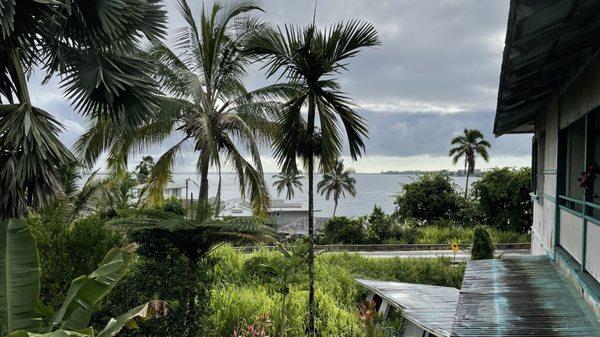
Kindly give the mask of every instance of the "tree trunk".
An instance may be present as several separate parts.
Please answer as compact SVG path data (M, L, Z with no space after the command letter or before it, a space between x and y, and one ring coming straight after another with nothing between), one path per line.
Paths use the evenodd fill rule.
M338 200L336 198L334 201L334 208L332 217L335 217L336 212L338 204Z
M198 199L197 216L195 217L199 220L207 219L208 215L207 213L208 209L208 191L209 187L208 178L208 168L209 170L208 160L204 161L204 159L201 164L201 174L200 187Z
M466 176L465 193L464 197L466 198L467 197L468 189L468 180L469 176L468 165L468 158L465 154L465 162L464 167L465 167L464 171Z
M314 95L309 93L309 107L307 125L308 136L311 143L309 147L308 170L308 206L309 210L308 219L308 256L309 278L309 299L308 303L309 314L307 328L307 333L310 337L315 336L315 318L316 312L314 282L314 189L313 185L314 181L314 164L313 147L315 146L314 141L315 105Z
M197 322L196 317L197 289L197 274L198 260L188 258L188 279L187 294L186 317L185 321L187 328L187 337L197 337L198 333L198 326L199 322Z
M279 337L283 337L285 336L286 318L286 300L287 294L282 293L281 315L281 321L280 326Z
M469 180L469 176L470 174L468 170L466 175L465 192L465 198L467 198L468 194Z

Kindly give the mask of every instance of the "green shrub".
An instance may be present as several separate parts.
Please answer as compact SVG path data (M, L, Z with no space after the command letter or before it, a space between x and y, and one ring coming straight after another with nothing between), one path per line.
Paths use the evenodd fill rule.
M473 242L471 252L471 256L472 260L493 259L494 250L494 246L491 239L490 235L484 227L476 227L474 233L473 238Z
M496 229L503 231L512 231L520 233L528 233L532 223L532 202L529 194L530 190L531 172L530 168L515 169L507 168L497 168L485 173L480 179L473 184L472 193L473 197L477 200L479 209L483 215L485 224Z
M324 225L324 233L323 242L329 244L339 244L337 243L355 244L362 243L365 238L365 231L362 219L352 219L345 217L334 217L327 220Z
M57 201L39 213L31 216L29 220L29 227L37 242L39 253L41 272L41 287L40 298L43 303L52 306L55 310L59 308L65 296L71 281L79 276L90 273L96 269L108 251L114 247L122 246L125 242L122 235L104 226L104 222L99 216L94 215L78 220L71 224L65 221L67 211L63 204ZM126 309L139 305L139 300Z
M402 185L402 192L397 196L395 201L396 207L395 216L400 219L413 218L419 220L431 221L445 218L449 218L458 211L460 204L460 197L457 191L456 186L447 173L429 173L421 176L413 182Z
M184 208L181 200L175 197L172 197L165 199L163 203L162 208L164 211L173 213L179 215L184 216L185 214Z
M375 205L373 211L368 218L367 232L368 232L369 241L373 243L379 243L389 239L392 237L392 230L394 226L395 222L392 218L384 213L381 207Z

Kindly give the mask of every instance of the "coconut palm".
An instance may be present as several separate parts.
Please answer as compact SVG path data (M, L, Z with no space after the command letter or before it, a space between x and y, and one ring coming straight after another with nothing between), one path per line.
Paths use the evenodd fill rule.
M287 101L275 118L278 125L273 143L274 154L284 171L296 170L296 158L302 159L308 172L309 238L308 258L309 268L309 317L307 330L310 335L314 335L315 306L314 293L314 185L315 158L323 169L332 167L341 153L343 142L340 127L345 132L351 157L356 160L364 149L364 139L367 135L367 126L363 118L354 111L353 101L343 93L335 75L347 69L348 59L356 55L362 47L376 46L380 44L376 30L368 23L360 21L350 21L337 24L324 31L317 30L314 23L304 27L287 26L283 28L271 29L252 34L248 41L248 51L264 62L268 77L277 76L287 80L287 83L275 84L265 89L271 94L278 94ZM307 107L307 115L302 113L303 107ZM320 127L315 125L318 120Z
M339 199L341 197L345 197L346 192L353 197L356 196L356 188L355 190L356 179L352 176L355 174L355 170L351 168L345 169L343 161L339 161L333 170L325 172L323 175L323 179L317 184L317 192L320 192L328 201L333 193L334 206L333 215L335 217Z
M133 0L100 0L90 6L88 1L54 1L21 0L17 1L1 1L0 9L0 190L4 192L0 198L0 219L27 215L28 210L42 207L57 194L62 194L58 173L61 166L70 164L74 158L57 137L62 128L59 122L48 113L32 104L27 81L34 69L42 69L46 81L52 77L58 77L66 98L81 115L104 120L112 120L126 126L136 125L155 112L156 83L149 75L149 63L135 56L140 38L156 40L163 35L166 13L158 0L143 1Z
M469 177L475 170L476 157L479 155L487 162L489 161L488 149L492 146L489 142L485 140L481 131L476 129L464 129L463 134L452 139L451 144L456 145L449 150L449 155L452 159L453 164L456 164L460 159L464 157L464 166L466 178L465 187L465 198L468 194Z
M286 199L290 200L294 198L295 194L295 189L302 191L302 181L304 177L300 171L282 171L282 172L273 176L274 179L277 179L273 182L273 186L277 189L278 196L286 189Z
M271 125L267 115L277 107L276 103L259 101L245 89L243 82L249 61L247 56L239 52L240 44L250 32L263 27L258 21L248 16L261 8L253 1L232 2L228 7L218 2L202 9L198 24L186 0L178 0L179 9L187 24L174 38L175 42L173 49L156 42L146 54L155 64L154 74L165 94L161 100L159 113L131 135L125 135L126 141L111 136L113 126L99 123L99 127L83 136L77 144L78 153L92 162L104 149L109 149L109 158L116 162L121 158L126 158L130 150L159 142L169 137L177 138L174 144L159 158L153 168L148 189L149 199L156 203L162 202L163 188L170 181L173 163L184 148L189 145L198 154L196 166L200 179L199 204L205 206L209 199L208 173L213 168L219 175L216 199L219 210L221 184L220 175L224 166L230 166L237 174L242 195L248 194L255 213L265 213L269 200L259 153L259 143L270 135ZM246 159L246 153L251 157L250 161Z

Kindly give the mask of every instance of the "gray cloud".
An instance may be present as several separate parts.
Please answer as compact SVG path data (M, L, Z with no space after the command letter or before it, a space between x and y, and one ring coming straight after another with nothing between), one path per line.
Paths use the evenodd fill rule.
M493 121L508 8L508 2L493 0L441 0L437 1L399 0L319 0L316 21L321 28L341 20L363 19L373 23L379 32L383 46L365 50L352 60L348 72L339 76L343 88L362 107L358 110L369 121L370 138L367 144L367 156L388 156L399 157L419 155L443 156L447 153L450 138L466 128L480 128L493 143L492 155L507 156L528 156L530 148L530 136L505 136L494 140L491 132ZM32 92L38 92L36 99L42 107L58 116L68 129L61 139L70 146L87 123L60 98L60 91L55 82L41 89L35 76L32 80ZM267 0L262 2L266 13L260 15L264 20L280 25L285 23L306 24L312 19L314 0ZM175 0L166 0L171 32L185 24L178 12ZM261 71L253 71L246 82L251 89L270 83ZM190 1L194 11L199 14L202 1ZM159 146L148 150L158 154L165 146Z

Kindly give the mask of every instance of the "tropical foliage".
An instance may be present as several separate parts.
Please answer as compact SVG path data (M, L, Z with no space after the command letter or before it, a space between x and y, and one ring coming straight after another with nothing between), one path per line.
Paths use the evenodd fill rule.
M135 308L122 315L108 321L105 327L96 334L89 324L93 312L127 271L134 255L135 245L112 249L101 262L97 270L86 276L81 276L73 280L62 305L47 322L43 322L36 310L39 299L40 279L40 270L36 243L24 220L8 220L0 222L0 239L6 244L0 253L0 335L13 337L30 336L92 336L105 337L114 336L125 326L134 327L136 321L164 315L167 309L163 301L152 301Z
M445 218L450 218L459 210L461 203L460 196L457 194L455 185L451 178L445 173L428 173L418 177L415 181L402 185L402 191L396 197L395 203L396 207L395 215L400 219L404 219L411 218L422 221L433 221Z
M485 140L482 132L476 129L464 129L463 135L457 136L451 140L451 145L455 145L449 151L448 155L453 158L452 159L453 164L455 164L462 158L464 158L464 167L466 176L465 189L465 197L467 197L469 185L469 175L474 173L475 167L476 157L481 156L486 162L489 161L488 149L492 146L487 140Z
M58 174L61 166L70 164L74 160L71 154L62 144L56 135L63 128L58 121L48 113L32 104L27 81L34 69L43 69L46 81L55 76L59 77L67 99L80 114L93 119L117 122L127 127L139 124L146 118L153 115L157 106L155 81L149 76L150 70L149 63L136 56L140 37L155 41L163 35L166 14L158 0L144 1L130 0L118 1L104 0L101 5L90 6L87 1L50 1L25 0L21 1L3 1L0 23L0 189L4 192L0 198L0 218L22 217L27 214L28 208L39 209L61 191Z
M259 218L242 218L218 220L212 219L210 215L198 214L195 219L189 219L177 214L156 209L142 209L122 212L122 217L108 222L112 225L116 226L132 234L142 246L142 254L152 257L162 253L166 245L171 247L175 254L186 257L188 264L188 287L185 299L185 319L186 336L192 337L197 335L200 323L196 318L196 308L199 301L195 285L198 281L198 274L197 270L201 259L205 257L216 247L224 243L250 240L255 241L273 241L271 228L265 225L263 220Z
M296 163L297 158L303 160L308 173L309 241L309 320L308 333L313 336L315 311L314 292L314 189L315 157L321 167L327 169L332 168L341 155L343 140L340 125L345 134L352 159L357 159L364 150L364 139L367 135L367 126L363 118L355 112L353 101L341 91L341 86L335 76L347 68L347 62L364 47L380 45L376 30L370 23L359 21L340 22L324 31L318 30L314 23L305 27L298 27L289 25L282 28L264 30L251 34L248 40L249 51L263 62L268 77L278 76L288 81L273 85L265 89L272 94L276 94L285 100L283 107L279 109L275 119L278 124L273 141L274 154L283 171L297 170ZM308 108L306 117L301 111L304 107ZM320 128L315 124L319 120Z
M531 178L531 168L516 169L508 168L496 168L485 173L478 181L474 182L472 194L477 203L477 210L483 215L484 223L488 224L492 227L502 231L513 231L521 233L529 233L533 219L533 207L530 194Z
M289 170L287 171L283 171L277 175L273 175L273 178L276 179L273 183L277 190L278 196L285 190L286 192L286 199L290 200L294 198L295 194L295 188L302 192L302 181L304 177L300 171Z
M353 176L355 173L354 169L350 168L346 169L344 167L343 161L339 161L332 170L325 172L321 181L317 185L317 191L324 195L326 200L329 200L333 194L334 205L333 216L335 217L336 212L340 196L345 198L346 192L352 197L356 196L356 187L355 189L356 180Z

